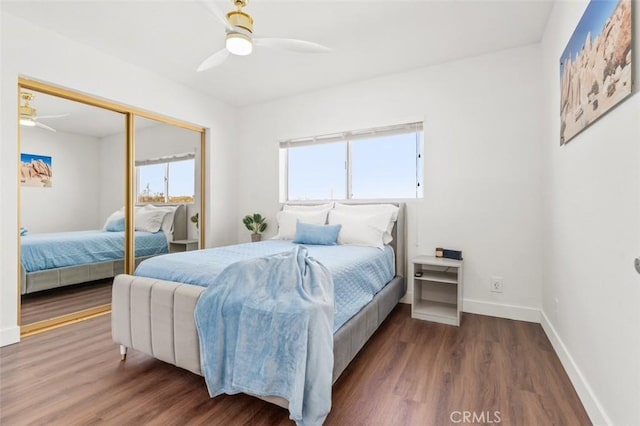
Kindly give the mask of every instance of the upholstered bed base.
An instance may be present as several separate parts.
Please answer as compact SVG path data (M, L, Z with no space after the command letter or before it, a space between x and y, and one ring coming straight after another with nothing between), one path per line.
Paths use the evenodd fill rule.
M21 291L23 295L45 290L114 277L124 272L124 260L120 259L104 262L71 266L27 273L23 265L21 265ZM137 257L135 263L136 267L144 260L154 256Z
M112 333L114 341L121 345L121 355L126 355L126 348L132 348L202 376L199 343L194 316L194 310L198 299L205 289L202 287L149 278L126 275L119 275L114 279L112 306ZM397 276L376 295L373 300L339 329L334 336L334 360L333 381L335 382L363 346L397 304L405 293L406 287L404 278ZM286 401L276 397L260 397L270 402L286 407Z
M57 268L27 273L23 265L21 263L21 294L23 295L45 290L114 277L124 272L124 259L117 259L109 261L79 265ZM174 214L174 228L172 236L173 240L186 240L188 235L187 226L188 218L187 220L186 205L179 205ZM153 257L154 256L141 256L136 258L135 264L136 268L140 262L148 258Z

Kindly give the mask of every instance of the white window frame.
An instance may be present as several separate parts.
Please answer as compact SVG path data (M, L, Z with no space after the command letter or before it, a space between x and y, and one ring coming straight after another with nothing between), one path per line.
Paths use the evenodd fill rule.
M169 202L169 183L170 179L169 172L169 167L170 163L190 160L194 160L194 169L196 165L195 162L196 157L195 152L188 152L190 153L179 154L171 156L161 157L152 159L136 161L135 163L136 169L136 204L146 204L139 202L140 192L140 185L139 181L140 177L139 168L142 166L162 164L165 164L164 183L164 202L156 202L153 204L173 204ZM194 177L194 190L196 187L195 175ZM186 204L191 204L195 203L195 193L193 203L183 203Z
M416 136L416 196L409 199L418 199L423 198L423 186L424 174L423 170L424 144L423 122L408 123L361 130L303 138L284 140L279 142L281 161L284 162L281 172L281 181L280 185L281 201L285 202L294 201L298 202L305 201L322 201L320 200L290 200L289 195L289 148L334 143L345 143L346 151L345 171L346 177L346 200L354 199L352 192L352 141L404 134L422 133L422 141Z

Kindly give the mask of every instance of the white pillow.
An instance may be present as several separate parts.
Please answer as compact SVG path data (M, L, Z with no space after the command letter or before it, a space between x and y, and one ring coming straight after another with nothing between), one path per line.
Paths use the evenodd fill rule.
M273 239L293 240L295 236L297 223L298 222L320 225L325 225L327 218L328 210L316 211L290 211L284 210L277 213L277 218L279 230L278 235Z
M154 233L160 231L164 217L169 213L165 210L161 209L147 209L143 208L135 212L135 231L142 231Z
M395 223L398 217L399 207L391 204L363 204L359 205L355 204L351 205L338 203L336 201L334 209L336 210L350 212L362 215L375 215L381 213L385 213L389 212L391 214L389 222L386 227L386 230L384 236L384 244L389 244L393 239L391 234Z
M112 213L106 220L103 226L102 230L106 232L107 226L111 221L114 221L125 217L124 209L125 209L123 206L122 208Z
M342 225L338 238L338 243L346 245L355 245L376 247L383 250L385 244L384 237L392 214L390 211L371 214L361 214L358 212L332 209L329 215L329 225L335 225L339 224Z
M168 235L173 235L174 227L174 217L177 210L180 206L179 205L171 206L156 206L152 204L146 204L143 208L151 211L155 210L164 211L166 212L162 222L161 228L164 233Z
M283 211L327 211L333 208L334 202L330 202L330 203L318 205L297 205L283 204Z

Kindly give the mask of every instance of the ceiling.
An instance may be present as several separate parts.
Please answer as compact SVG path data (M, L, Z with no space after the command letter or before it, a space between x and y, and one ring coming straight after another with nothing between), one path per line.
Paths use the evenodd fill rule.
M519 0L485 1L480 0L410 1L251 0L246 9L255 19L254 34L258 37L282 37L309 40L332 48L332 53L311 55L261 48L248 57L231 57L219 67L200 73L194 71L203 59L224 46L224 27L199 1L61 1L3 0L3 10L109 54L206 93L235 106L243 106L309 91L538 42L541 38L552 7L552 0ZM224 11L232 10L231 1L216 1Z
M36 110L37 116L60 115L66 114L66 117L50 118L45 118L38 120L43 124L53 128L58 132L69 133L97 138L101 138L121 133L123 144L126 127L126 123L124 114L53 96L30 90L23 90L34 94L34 98L30 103ZM136 129L156 126L162 123L155 121L138 118L136 122ZM34 126L33 131L49 133L51 131Z

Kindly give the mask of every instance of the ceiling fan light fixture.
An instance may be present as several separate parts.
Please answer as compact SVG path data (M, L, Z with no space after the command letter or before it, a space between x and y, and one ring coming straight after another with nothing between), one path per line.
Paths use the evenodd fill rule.
M251 54L253 49L253 44L251 38L248 36L240 33L234 32L229 32L226 37L226 47L229 52L235 55L244 56Z
M21 97L25 104L21 104L19 108L20 118L20 125L27 126L35 126L35 117L37 113L35 108L30 105L30 101L32 101L34 97L33 93L21 92Z
M20 117L20 125L25 126L32 127L36 125L36 123L34 119L30 117Z

